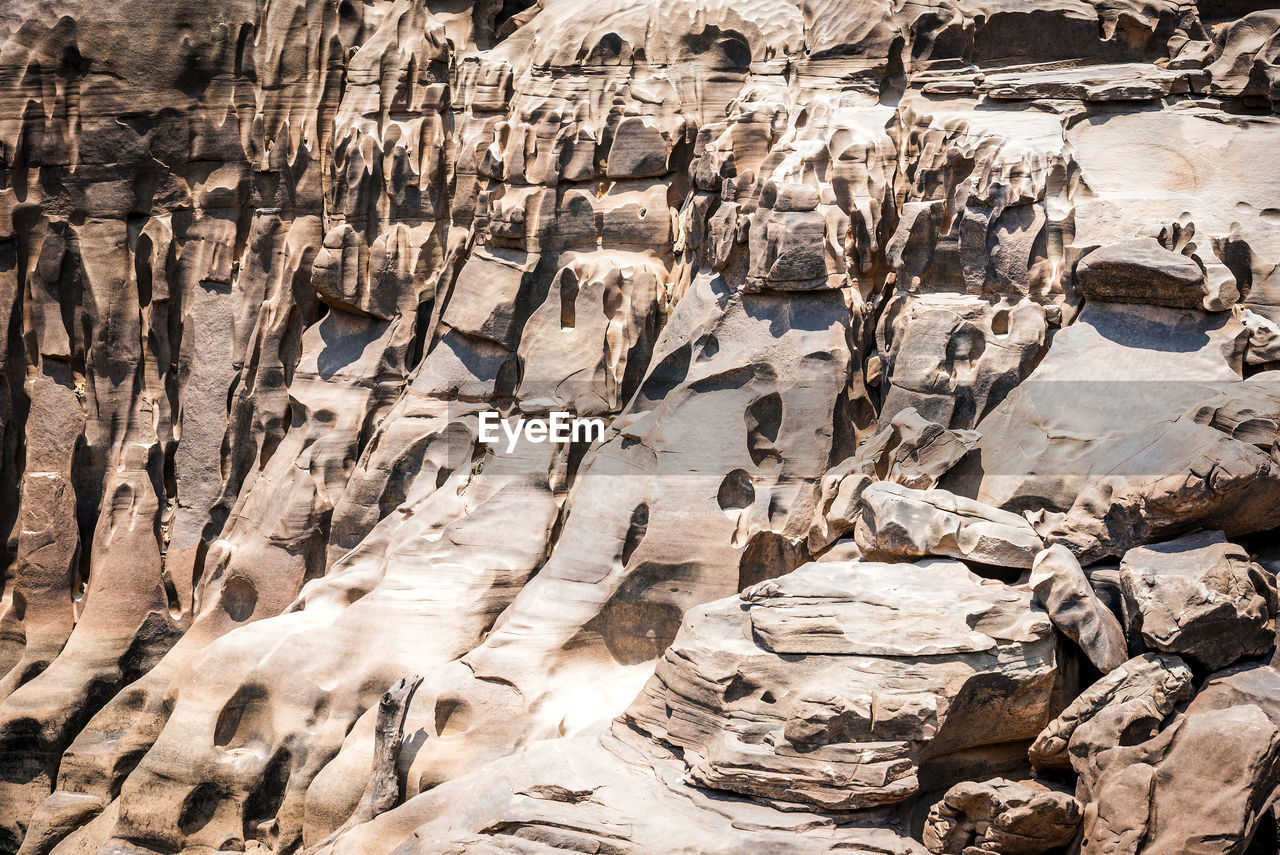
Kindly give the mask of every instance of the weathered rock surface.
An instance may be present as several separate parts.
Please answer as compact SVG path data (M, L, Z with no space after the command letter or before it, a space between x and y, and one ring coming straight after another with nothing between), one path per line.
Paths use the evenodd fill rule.
M517 840L587 851L652 851L672 848L671 830L680 828L680 845L707 852L759 851L924 853L924 847L897 831L902 817L892 808L925 787L945 786L974 770L1017 766L1033 722L1046 722L1054 686L1056 640L1043 614L1030 608L1030 593L978 578L955 561L929 561L907 566L848 561L812 564L691 612L643 691L607 734L542 743L447 782L333 842L332 852L375 852L415 834L422 852L519 851ZM936 609L937 592L944 592L944 609Z
M1099 302L1130 303L1216 311L1228 310L1238 295L1232 293L1229 299L1217 294L1205 293L1205 274L1193 259L1167 249L1153 238L1143 238L1108 245L1085 255L1076 267L1076 276L1086 300Z
M1028 778L1031 761L1078 780L1087 849L1242 852L1267 808L1273 776L1270 671L1219 669L1274 655L1273 535L1280 522L1280 291L1280 17L1254 2L759 0L554 0L435 4L422 0L11 0L0 5L0 851L37 855L352 852L921 852L924 815L954 785L955 846L1042 845L1068 823L1060 800L1028 815L1010 782ZM532 425L559 412L600 420L589 436L545 443L535 434L485 439L490 418ZM1182 654L1210 683L1182 714L1190 665L1124 657L1146 647ZM1220 724L1233 740L1210 771L1204 745ZM1075 648L1108 676L1089 688ZM1126 651L1106 608L1132 623Z
M833 467L822 478L819 505L820 511L809 539L809 547L814 552L853 530L859 517L861 492L873 481L886 481L915 489L929 489L966 454L979 437L978 432L969 430L953 431L924 419L911 407L896 414L884 428L860 444L854 455Z
M1030 761L1037 769L1072 766L1082 774L1087 770L1095 753L1120 744L1121 740L1154 735L1176 705L1189 699L1193 692L1193 673L1182 660L1172 655L1150 653L1126 661L1081 693L1036 739L1029 750Z
M461 855L467 853L649 852L685 850L720 855L742 852L851 853L858 855L925 855L928 849L874 815L846 824L815 810L793 807L783 810L697 788L685 779L686 767L678 755L619 726L612 733L541 742L443 784L343 836L318 852L348 855L377 855L404 845L420 855Z
M661 742L681 748L693 781L710 788L754 796L767 802L795 802L844 811L902 801L916 792L922 780L943 781L970 765L999 764L1023 740L1035 736L1027 728L1050 715L1056 642L1044 613L1031 609L1029 592L982 580L956 561L936 560L904 565L852 562L815 563L746 590L737 598L699 610L660 661L653 678L626 714L626 721Z
M1226 541L1221 532L1207 532L1126 552L1120 568L1121 581L1131 617L1131 630L1140 634L1145 643L1156 650L1183 655L1211 670L1219 670L1245 656L1257 656L1267 653L1274 646L1276 600L1275 581L1264 569L1250 561L1245 549Z
M1088 578L1071 552L1058 544L1036 555L1029 583L1039 602L1046 608L1053 623L1063 634L1077 643L1096 668L1104 674L1120 667L1127 657L1127 639L1118 620L1095 593Z
M1128 853L1174 851L1238 853L1244 851L1259 824L1269 818L1272 796L1280 780L1280 728L1277 724L1276 698L1280 676L1269 666L1251 665L1218 674L1200 691L1183 713L1154 737L1134 745L1121 745L1098 751L1092 760L1092 769L1082 775L1076 796L1087 801L1082 826L1081 853Z
M1044 545L1030 524L1021 516L940 490L914 490L891 483L879 482L866 487L860 494L859 513L854 532L855 541L864 554L872 558L890 556L910 559L932 555L955 557L979 563L1014 568L1029 568Z
M1155 431L1172 432L1164 420L1174 419L1240 379L1244 328L1229 314L1120 303L1089 303L1075 322L1058 333L1047 355L1025 381L981 423L982 436L969 459L941 485L1001 508L1069 512L1086 489L1109 478L1107 497L1117 489L1134 492L1153 489L1152 482L1164 477L1181 477L1187 464L1179 456L1202 448L1209 434L1187 438L1185 448L1175 444L1181 433L1174 433L1165 446L1150 449ZM1208 457L1221 469L1222 450L1215 449ZM1143 522L1145 509L1134 510L1135 523ZM1105 513L1108 503L1092 513Z
M1004 855L1035 855L1070 843L1075 836L1081 819L1081 806L1073 797L1033 782L1025 783L996 778L982 782L966 782L953 786L930 811L923 836L926 847L933 853L989 852Z

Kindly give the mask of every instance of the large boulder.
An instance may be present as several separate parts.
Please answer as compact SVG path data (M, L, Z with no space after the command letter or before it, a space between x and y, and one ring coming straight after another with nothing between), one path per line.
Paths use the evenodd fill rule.
M653 677L626 714L627 721L656 740L681 749L693 780L703 786L772 802L848 810L904 801L923 786L952 784L975 769L1018 767L1025 744L1049 721L1056 679L1056 639L1045 614L1033 605L1029 591L981 579L955 561L933 560L910 564L859 562L815 563L695 611L660 661Z
M1080 778L1076 796L1086 802L1080 852L1084 855L1152 855L1175 852L1232 855L1244 852L1260 823L1269 814L1272 796L1280 782L1280 673L1266 665L1249 665L1216 675L1177 718L1154 737L1140 742L1099 749Z
M1035 855L1068 844L1074 838L1081 819L1081 804L1069 794L1057 791L1033 781L1021 782L1000 778L982 782L963 782L952 787L930 810L923 834L924 844L933 853L999 853L1003 855Z
M1244 549L1227 541L1221 532L1204 532L1165 543L1129 550L1120 566L1121 580L1133 626L1148 646L1160 651L1181 654L1215 671L1243 658L1265 654L1274 646L1274 614L1276 606L1275 582L1259 565L1252 563Z
M873 481L887 481L915 489L929 489L968 452L980 436L976 431L947 429L922 417L914 408L907 408L894 415L887 425L858 446L856 453L830 469L823 477L821 485L820 510L810 535L810 547L814 552L853 530L858 517L861 492Z
M1177 656L1149 653L1127 661L1085 690L1036 738L1028 753L1032 765L1038 769L1064 768L1071 766L1082 774L1087 770L1095 753L1139 736L1152 737L1176 705L1189 699L1193 690L1191 669Z
M914 489L931 489L944 474L962 458L981 436L976 430L952 430L924 418L913 408L907 408L895 414L889 423L859 447L853 459L858 463L855 470L878 480L885 480Z
M1130 435L1116 443L1097 461L1068 513L1042 530L1048 542L1065 544L1085 564L1122 555L1132 548L1200 530L1221 530L1231 537L1265 531L1280 525L1280 465L1271 454L1185 416L1153 425L1145 433Z
M1136 238L1102 247L1084 255L1076 269L1076 276L1086 299L1099 302L1133 303L1191 309L1223 310L1228 308L1239 297L1233 290L1229 295L1207 293L1205 272L1191 257L1167 249L1153 238Z

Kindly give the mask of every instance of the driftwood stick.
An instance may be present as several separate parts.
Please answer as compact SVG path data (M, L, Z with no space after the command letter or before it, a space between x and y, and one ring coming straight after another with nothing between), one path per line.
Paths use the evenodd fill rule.
M400 679L380 698L375 729L375 745L372 771L360 801L351 816L338 828L318 843L306 849L302 855L317 855L348 830L371 820L395 806L401 795L397 766L398 757L403 741L403 730L410 697L423 680L420 675Z

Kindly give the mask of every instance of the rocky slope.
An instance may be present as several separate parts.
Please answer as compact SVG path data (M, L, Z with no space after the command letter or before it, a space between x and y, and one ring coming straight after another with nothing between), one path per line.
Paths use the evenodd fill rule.
M1007 853L1272 853L1279 844L1280 671L1273 667L1280 544L1280 12L1249 0L738 0L212 0L10 0L0 13L0 850L30 855L178 853ZM483 417L542 418L556 411L604 421L604 437L484 442Z

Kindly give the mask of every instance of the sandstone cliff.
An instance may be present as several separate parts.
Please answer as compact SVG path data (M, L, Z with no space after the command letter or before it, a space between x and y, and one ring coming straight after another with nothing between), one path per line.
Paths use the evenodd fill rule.
M248 852L389 853L1260 853L1276 851L1280 763L1280 672L1273 667L1280 544L1280 71L1280 11L1246 0L608 0L7 0L0 16L0 851L37 855ZM481 443L480 414L533 419L561 411L605 421L605 437L569 443Z

